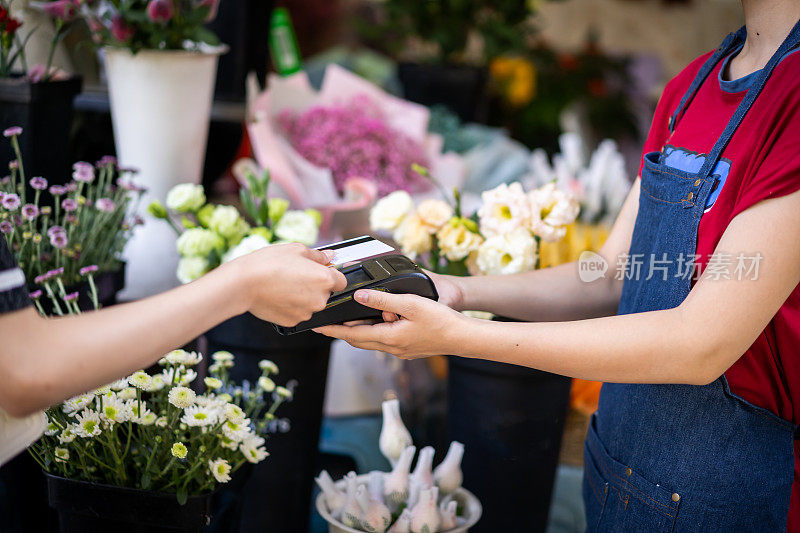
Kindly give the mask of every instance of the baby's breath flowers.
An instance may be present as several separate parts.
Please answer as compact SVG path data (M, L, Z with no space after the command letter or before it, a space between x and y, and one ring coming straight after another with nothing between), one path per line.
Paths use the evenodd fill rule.
M243 464L261 462L269 456L265 437L269 432L284 431L289 421L276 419L276 409L291 398L290 387L279 387L269 376L277 375L279 367L269 360L261 364L262 378L257 383L237 385L229 381L228 370L235 365L233 353L219 352L212 358L217 368L204 378L206 392L200 395L187 386L198 374L192 367L202 361L202 355L177 349L165 355L160 362L164 368L154 376L142 370L85 394L78 395L48 410L48 425L42 439L32 447L32 452L45 470L68 478L156 491L175 493L179 502L192 495L213 491L218 484L227 482ZM59 273L46 273L47 281Z

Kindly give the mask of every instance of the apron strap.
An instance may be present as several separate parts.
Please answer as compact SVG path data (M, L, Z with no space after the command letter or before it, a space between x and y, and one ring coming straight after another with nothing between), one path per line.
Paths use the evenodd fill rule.
M737 46L745 40L746 36L746 28L744 26L735 32L730 33L712 55L702 66L689 88L683 96L678 106L669 120L669 132L673 133L679 119L682 115L705 80L718 63L731 52Z
M779 64L783 57L795 48L800 42L800 21L798 21L776 52L760 72L736 110L728 124L710 152L698 173L698 177L704 179L710 176L722 153L749 110L765 86L775 67Z

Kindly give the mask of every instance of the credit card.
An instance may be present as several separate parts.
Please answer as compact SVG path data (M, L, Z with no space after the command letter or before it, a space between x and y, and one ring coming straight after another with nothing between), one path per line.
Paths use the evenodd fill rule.
M320 247L317 249L324 250L331 250L335 252L335 257L331 260L331 264L337 266L382 254L395 251L394 248L370 236L359 237Z

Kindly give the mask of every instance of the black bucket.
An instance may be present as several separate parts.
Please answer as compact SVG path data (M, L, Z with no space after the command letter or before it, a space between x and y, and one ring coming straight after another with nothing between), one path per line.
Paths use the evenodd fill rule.
M477 532L513 531L538 532L546 529L551 498L568 404L571 379L561 376L518 366L481 360L451 357L448 378L448 422L450 439L464 443L466 450L463 461L464 485L477 496L483 506L483 519L469 531Z
M281 406L277 413L278 419L287 418L291 423L287 433L274 433L267 439L266 446L271 455L264 461L254 466L252 474L244 487L233 496L239 500L241 515L238 520L214 521L212 531L262 532L267 530L285 532L306 532L308 528L309 508L317 465L318 449L330 349L331 339L311 332L282 337L272 326L248 313L226 321L206 333L208 356L219 350L228 350L236 356L236 366L230 370L233 381L247 380L254 384L261 374L258 363L261 359L269 359L275 362L281 370L275 381L282 384L290 380L297 380L294 398Z
M189 497L184 506L178 503L175 495L73 480L46 474L50 507L55 508L59 516L60 532L65 533L76 533L110 531L117 533L199 532L210 522L212 494Z

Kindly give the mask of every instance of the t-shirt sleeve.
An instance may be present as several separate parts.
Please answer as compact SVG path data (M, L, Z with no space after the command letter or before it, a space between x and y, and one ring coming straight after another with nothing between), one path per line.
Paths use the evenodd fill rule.
M26 280L23 272L17 265L7 245L5 238L0 237L0 313L4 313L18 310L26 307L31 304L26 285Z

